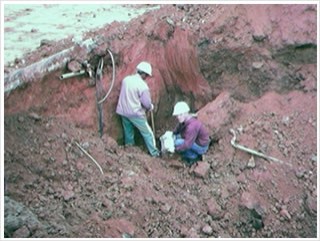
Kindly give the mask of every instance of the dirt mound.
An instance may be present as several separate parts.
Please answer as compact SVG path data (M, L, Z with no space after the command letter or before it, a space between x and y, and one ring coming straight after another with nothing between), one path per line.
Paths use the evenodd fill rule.
M62 80L58 79L66 69L43 73L43 79L25 81L24 85L5 94L4 140L5 200L5 237L88 238L156 238L206 238L210 237L235 238L317 238L317 142L316 17L316 5L213 5L167 5L124 24L115 22L99 30L86 33L86 38L93 38L98 47L88 54L88 58L95 58L107 48L112 50L116 64L116 80L113 90L104 105L104 134L101 139L98 134L95 88L89 85L89 76L83 76ZM122 78L133 72L137 62L148 59L154 67L154 80L149 84L155 105L155 121L158 137L168 129L172 129L175 121L171 116L173 104L182 99L187 101L210 130L212 145L203 160L189 168L176 155L153 158L149 156L143 144L127 149L122 146L122 129L115 108ZM44 45L37 51L25 56L23 62L28 65L70 47L75 43L66 39L51 44L50 51ZM270 161L234 148L230 143L233 137L229 129L235 130L237 143L275 158L281 162ZM108 55L104 55L105 62L103 82L106 90L111 84L112 65ZM9 66L4 67L9 76L12 71ZM101 165L102 173L91 158ZM91 157L79 149L80 144Z

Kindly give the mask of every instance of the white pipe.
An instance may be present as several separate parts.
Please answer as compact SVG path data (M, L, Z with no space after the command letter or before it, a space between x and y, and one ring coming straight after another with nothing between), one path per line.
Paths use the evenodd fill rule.
M42 79L44 75L53 71L63 68L67 62L76 56L79 57L80 50L75 46L70 48L69 48L48 57L38 62L32 64L28 66L17 70L4 77L4 91L5 93L13 90L23 84L33 81ZM89 53L96 45L96 44L92 39L88 39L77 45L81 48L85 50L84 53L85 54Z
M112 61L113 69L113 73L112 82L110 87L106 95L99 101L98 100L98 104L100 104L104 102L107 98L111 92L112 89L114 84L115 76L115 66L114 59L112 53L108 48L107 50L109 53L111 57Z

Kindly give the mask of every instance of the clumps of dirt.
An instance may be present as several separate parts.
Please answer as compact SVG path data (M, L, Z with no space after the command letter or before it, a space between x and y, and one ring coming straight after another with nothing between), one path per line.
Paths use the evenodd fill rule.
M88 32L88 37L99 36L99 41L108 45L117 57L117 82L104 108L105 134L100 138L97 132L95 89L88 85L88 77L71 78L65 81L59 80L60 71L53 72L36 82L30 83L10 93L5 99L4 135L5 139L4 162L5 184L5 237L28 238L209 238L311 238L317 237L317 94L316 63L312 52L314 39L315 10L313 5L269 5L265 6L225 5L165 5L158 10L135 19L127 24L114 23L94 32ZM157 137L174 126L175 121L171 115L171 108L177 100L185 99L210 131L212 142L208 152L201 161L188 168L176 154L153 158L148 155L143 143L131 148L123 148L121 123L114 113L121 81L124 76L134 71L136 63L143 59L149 59L156 68L150 87L155 106ZM237 137L236 142L282 161L281 163L266 160L234 148L231 144L232 135L230 129L235 130ZM310 29L293 36L286 28L300 29L308 20ZM108 63L104 69L104 83L109 83L111 69ZM92 159L78 147L77 142L101 166L103 174ZM301 54L297 61L292 61L291 54L297 51ZM34 53L34 58L29 58L31 62L40 56Z
M211 146L203 161L189 168L182 163L177 156L153 158L148 155L143 145L126 149L119 145L105 134L101 140L95 132L79 128L61 117L47 117L31 113L20 113L5 117L5 158L6 196L24 207L22 213L15 213L14 209L5 208L5 237L80 237L95 238L118 237L187 237L191 238L220 237L265 237L316 237L316 204L317 200L316 183L317 168L315 135L316 119L314 112L305 113L298 109L292 111L290 102L284 101L295 96L269 95L261 103L269 103L281 101L286 104L283 109L290 111L284 116L280 113L263 112L259 113L250 112L257 103L253 103L243 107L246 117L246 122L234 122L232 127L238 132L237 142L283 160L291 166L266 161L235 149L229 144L232 136L227 133ZM92 160L75 145L77 141L102 167L104 174L102 174ZM32 216L40 225L34 227ZM22 221L12 226L17 217ZM304 136L299 130L304 127ZM260 105L261 109L270 107ZM306 103L312 104L304 97Z

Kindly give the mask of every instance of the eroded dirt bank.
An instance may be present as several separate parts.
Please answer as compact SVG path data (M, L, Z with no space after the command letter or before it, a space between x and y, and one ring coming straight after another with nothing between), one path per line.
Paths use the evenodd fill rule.
M312 238L317 236L317 120L316 5L163 5L160 9L141 16L126 24L113 23L97 31L87 33L85 38L93 38L100 46L86 56L94 59L108 48L113 52L116 63L116 79L114 87L104 106L104 137L98 138L95 88L89 86L89 78L84 76L62 80L58 78L67 70L63 69L49 73L40 80L33 80L5 95L5 221L5 237L12 237L173 237L224 237ZM172 129L175 121L170 115L175 102L182 99L188 101L210 131L213 142L203 161L188 169L177 156L152 158L147 155L143 145L127 150L122 147L122 129L115 108L122 78L133 72L136 64L142 60L149 60L154 68L154 77L150 85L155 106L155 123L158 137L168 129ZM70 38L43 46L24 57L24 61L17 61L18 68L38 61L73 45ZM231 128L237 132L237 142L283 161L279 163L252 156L231 146ZM112 66L109 55L105 55L104 82L107 90L111 81ZM101 174L92 161L76 147L76 142L81 144L100 164L105 173ZM8 76L14 70L4 67Z

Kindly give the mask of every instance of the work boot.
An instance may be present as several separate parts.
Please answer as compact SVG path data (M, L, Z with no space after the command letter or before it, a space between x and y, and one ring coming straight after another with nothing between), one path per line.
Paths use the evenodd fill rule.
M183 157L182 159L186 165L190 167L191 166L198 161L199 161L199 158L198 157L194 158Z
M133 145L134 144L126 144L124 147L125 151L129 153L137 153L139 149L138 147Z
M161 157L161 153L159 152L158 152L154 154L153 153L152 157Z

